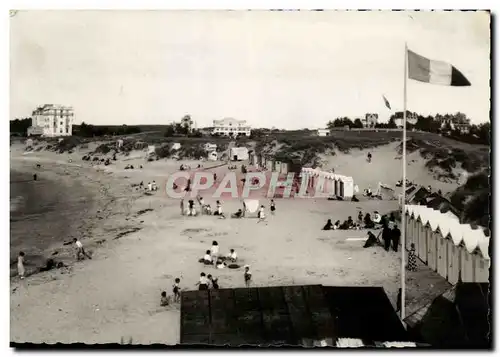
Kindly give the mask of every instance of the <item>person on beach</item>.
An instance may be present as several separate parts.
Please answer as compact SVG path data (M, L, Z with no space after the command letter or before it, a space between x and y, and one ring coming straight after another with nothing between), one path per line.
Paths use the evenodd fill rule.
M176 278L173 286L174 302L179 302L180 300L180 278Z
M230 261L234 263L235 262L237 261L237 254L235 250L234 249L230 249L230 252L227 257Z
M243 213L242 209L238 209L238 211L232 214L231 217L232 218L241 218L243 217Z
M390 215L388 224L390 229L393 230L396 224L396 219L394 214L393 211Z
M36 181L37 181L37 174L33 174L33 180Z
M258 215L258 219L257 223L259 223L263 221L265 221L266 218L264 210L264 205L260 205L262 206L259 208Z
M332 219L328 219L326 224L325 225L322 230L329 230L333 229L333 224L331 220Z
M247 288L250 287L252 275L249 265L247 265L245 266L244 277L245 285Z
M392 239L392 232L386 224L384 224L382 232L382 239L384 242L384 249L387 251L389 251Z
M211 251L209 250L207 250L203 258L202 257L202 262L206 265L212 265L213 263L211 255Z
M85 251L81 242L75 238L74 237L73 242L77 250L76 255L78 261L84 259L86 256L88 259L92 259L90 255Z
M223 212L222 205L220 201L218 199L216 202L216 212L214 212L214 215L218 215L221 218L226 218Z
M213 241L212 244L212 248L211 246L210 252L212 260L215 263L217 261L219 254L219 246L217 241Z
M25 253L21 251L20 253L19 251L17 263L18 275L21 278L19 279L24 279L25 275L25 271L24 262Z
M367 213L364 218L364 228L371 229L373 229L375 226L374 222L373 222L369 213Z
M219 258L218 260L217 258L216 264L216 268L218 269L222 269L227 267L227 265L223 260Z
M354 222L351 216L348 216L347 225L347 229L353 229L354 227Z
M376 236L370 231L368 233L368 239L366 240L364 245L363 248L368 248L372 246L377 245L379 242Z
M157 191L158 188L156 183L153 179L152 186L152 191Z
M184 199L181 199L180 204L181 215L184 215L185 214L184 207Z
M186 192L190 192L191 190L191 179L188 179L187 181L187 185L185 189Z
M397 252L401 236L401 232L396 224L394 224L394 228L391 231L392 239L392 246L394 251Z
M147 188L148 186L148 191L150 191L151 193L152 189L152 183L150 182L148 182Z
M372 159L372 154L369 152L367 155L367 160L370 164Z
M199 288L199 290L208 290L208 286L209 282L207 278L205 273L203 271L200 275L199 282L196 284Z
M214 289L219 289L218 280L218 278L214 278L210 273L207 277L210 283L211 288Z
M201 213L204 214L204 207L205 205L203 197L198 196L198 198L197 198L200 208Z
M375 211L374 214L373 222L376 224L380 224L382 219L382 218L378 211Z
M359 211L357 219L357 223L360 224L364 223L363 222L363 215L362 211Z
M414 242L413 244L412 242L411 247L408 253L408 259L407 270L409 271L413 271L413 272L417 270L416 250L415 247Z
M160 306L164 307L169 305L169 300L166 291L162 291L161 293Z
M191 216L196 216L196 211L194 205L194 200L189 200L188 202L189 206L188 215Z
M214 182L218 181L217 180L217 176L215 172L213 174Z
M270 207L271 215L275 215L276 208L275 203L273 199L271 199L270 203Z
M335 230L341 229L340 228L341 224L340 221L341 220L338 220L334 223L333 228Z

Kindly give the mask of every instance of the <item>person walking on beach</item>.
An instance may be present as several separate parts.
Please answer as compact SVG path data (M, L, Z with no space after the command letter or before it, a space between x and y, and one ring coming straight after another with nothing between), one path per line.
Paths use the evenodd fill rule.
M75 238L74 237L73 242L75 245L77 250L76 254L77 258L77 260L82 260L83 257L83 260L86 256L88 259L92 259L90 255L88 255L88 254L83 247L82 243L78 240Z
M245 266L244 277L245 285L247 288L250 287L251 282L252 274L250 270L249 265L247 265Z
M399 229L396 224L394 224L394 228L391 231L392 239L392 243L393 249L396 253L398 250L398 248L401 236L401 232Z
M275 215L276 208L275 203L273 199L271 199L270 203L270 207L271 215Z
M199 281L196 285L199 287L199 290L208 290L208 284L209 282L204 272L203 271L200 275Z
M36 181L37 181L37 174L33 174L33 180Z
M409 271L413 271L413 272L417 270L417 261L416 259L415 246L413 242L411 245L411 247L408 253L408 257L407 270Z
M18 275L20 278L20 279L24 279L25 275L25 271L24 262L25 253L21 251L20 253L19 251L18 259L17 263Z
M184 199L181 199L180 204L181 215L184 215L185 214L184 207Z

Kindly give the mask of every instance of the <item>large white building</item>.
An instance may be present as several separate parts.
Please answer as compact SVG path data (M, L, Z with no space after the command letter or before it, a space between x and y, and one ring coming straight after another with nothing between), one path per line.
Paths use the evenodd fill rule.
M213 127L212 134L227 136L234 136L241 135L250 136L251 132L251 128L246 122L245 120L237 120L233 118L226 118L222 119L213 121Z
M28 130L28 136L33 135L41 135L47 137L68 136L72 136L72 127L74 120L74 112L72 107L50 104L46 104L38 107L32 112L32 125Z

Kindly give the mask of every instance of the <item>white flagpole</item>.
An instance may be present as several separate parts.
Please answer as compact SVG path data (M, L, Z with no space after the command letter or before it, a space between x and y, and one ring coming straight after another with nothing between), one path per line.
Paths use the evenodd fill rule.
M407 80L408 74L407 45L405 41L404 70L404 100L403 123L403 132L402 155L403 174L402 191L402 205L401 222L402 226L401 231L402 235L401 244L401 314L401 320L405 319L405 290L406 280L405 275L406 271L405 264L406 236L406 221L405 216L406 194L406 137L407 105Z

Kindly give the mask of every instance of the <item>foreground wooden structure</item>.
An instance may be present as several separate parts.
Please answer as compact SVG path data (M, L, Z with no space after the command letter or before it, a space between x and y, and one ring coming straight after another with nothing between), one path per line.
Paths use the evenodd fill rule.
M302 286L264 287L182 292L181 304L181 344L198 344L239 346L244 345L262 346L277 345L310 346L335 346L340 339L345 338L357 339L365 346L375 346L384 341L408 341L407 334L383 289L379 287L326 287L319 285Z

